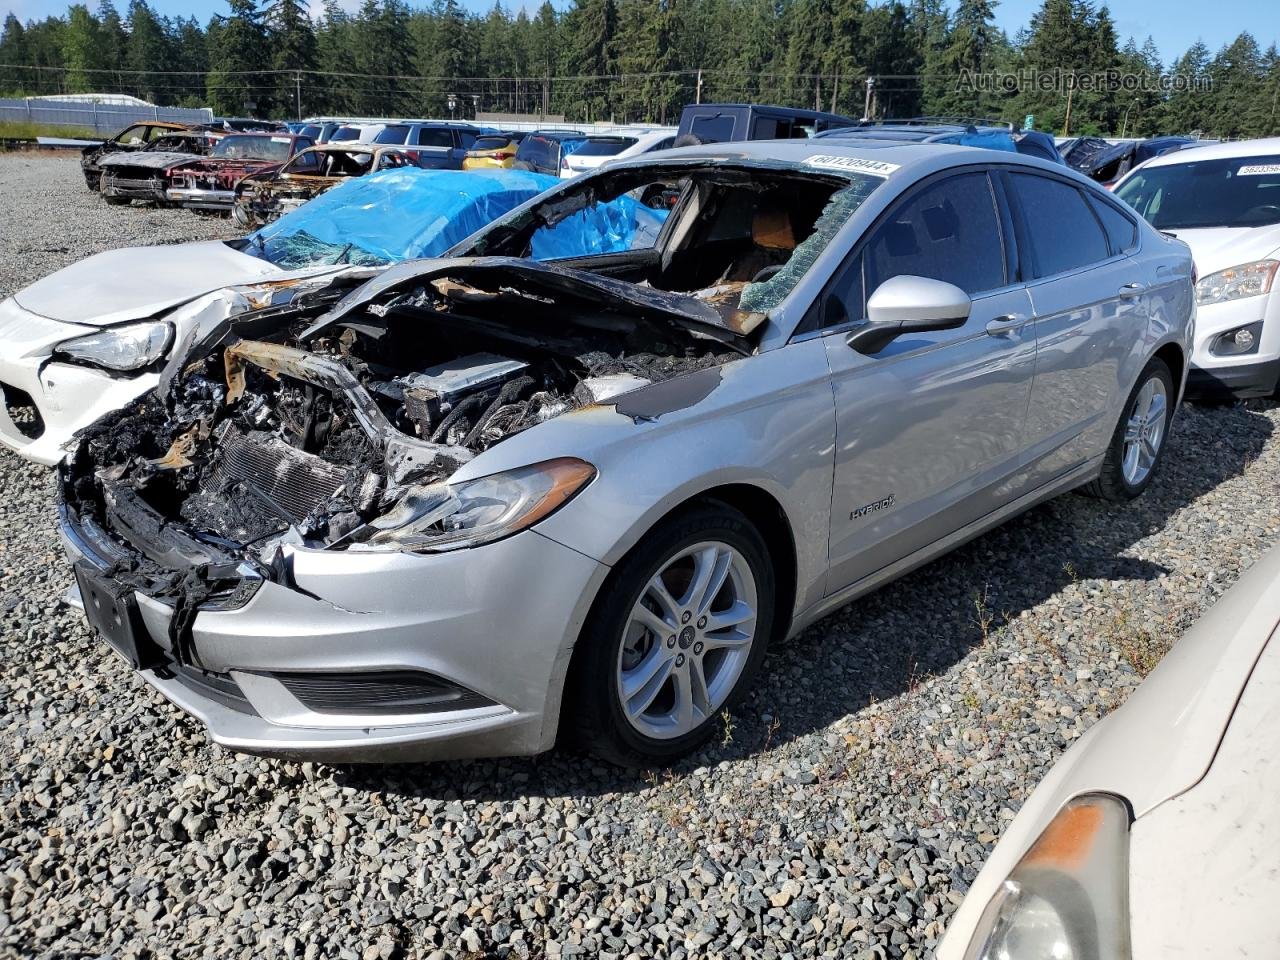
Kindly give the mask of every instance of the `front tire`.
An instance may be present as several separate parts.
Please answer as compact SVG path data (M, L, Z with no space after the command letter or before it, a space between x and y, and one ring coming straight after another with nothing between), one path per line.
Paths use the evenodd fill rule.
M1090 495L1115 502L1126 502L1139 496L1151 482L1162 459L1174 411L1175 388L1171 371L1163 360L1153 357L1143 370L1125 403L1121 417L1107 450L1099 477L1083 489Z
M579 744L600 757L623 767L667 765L701 747L720 727L720 716L749 688L759 670L775 620L775 573L764 538L743 514L725 504L710 502L690 507L662 521L615 568L596 601L582 633L569 680L565 722Z

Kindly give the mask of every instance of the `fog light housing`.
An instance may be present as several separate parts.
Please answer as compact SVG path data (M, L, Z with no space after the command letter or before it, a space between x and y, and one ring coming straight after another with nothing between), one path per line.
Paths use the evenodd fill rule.
M1210 352L1216 356L1236 356L1252 354L1258 352L1263 323L1259 321L1227 331L1215 337L1210 346Z

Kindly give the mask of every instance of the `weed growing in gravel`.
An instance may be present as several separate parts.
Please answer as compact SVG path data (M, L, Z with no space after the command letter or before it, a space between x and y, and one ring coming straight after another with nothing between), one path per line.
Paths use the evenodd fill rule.
M988 585L984 585L980 592L976 590L973 593L973 603L975 611L975 623L978 627L982 637L982 645L986 647L991 637L992 627L996 618L989 605Z
M723 710L720 715L722 724L722 728L721 747L727 747L734 742L734 735L735 726L732 716L728 710Z
M1130 610L1120 607L1105 632L1105 637L1130 664L1138 675L1142 677L1149 675L1172 644L1166 631L1155 632L1145 624L1135 622Z

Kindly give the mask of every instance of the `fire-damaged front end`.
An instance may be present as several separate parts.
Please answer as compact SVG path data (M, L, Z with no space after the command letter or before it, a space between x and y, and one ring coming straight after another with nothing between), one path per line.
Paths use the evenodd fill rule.
M158 139L141 150L109 154L98 161L100 173L99 188L102 195L109 203L122 204L137 200L160 204L167 203L168 176L170 171L208 154L222 136L217 132L199 131L166 136Z
M365 760L538 752L554 734L552 689L606 567L533 529L597 478L589 460L558 449L528 466L451 483L453 475L508 439L559 418L608 414L622 426L647 417L646 394L750 354L759 314L742 313L725 289L676 294L516 257L407 262L344 295L327 290L233 319L185 359L172 363L155 394L86 431L61 470L61 521L88 620L153 686L206 723L217 741L249 752Z
M207 158L186 163L168 171L165 192L167 200L195 209L230 211L235 201L237 185L247 176L273 172L281 166L281 162L262 159L238 159Z

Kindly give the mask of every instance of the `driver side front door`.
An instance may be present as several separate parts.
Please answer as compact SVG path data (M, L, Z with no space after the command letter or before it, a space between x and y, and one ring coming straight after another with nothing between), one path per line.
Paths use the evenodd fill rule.
M913 554L1015 499L1036 351L1030 296L1017 278L1008 219L995 186L986 172L973 171L926 181L888 211L827 294L838 299L833 315L849 317L824 335L836 406L836 448L831 518L829 595ZM847 333L865 314L865 300L884 281L899 274L921 276L953 283L972 297L970 318L958 329L904 335L873 355L858 354L846 342Z

